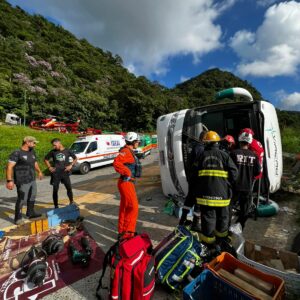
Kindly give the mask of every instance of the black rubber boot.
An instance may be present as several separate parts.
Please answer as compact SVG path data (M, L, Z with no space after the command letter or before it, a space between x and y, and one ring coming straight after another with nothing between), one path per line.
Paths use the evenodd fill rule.
M187 220L187 216L189 212L189 210L184 208L182 210L182 215L179 222L179 225L184 225Z
M20 210L18 209L16 209L15 214L14 223L17 225L19 225L25 222L23 220L22 218L22 214Z
M201 232L201 230L200 217L196 216L195 217L194 215L193 220L191 228L192 231Z
M221 252L227 252L234 256L235 257L237 257L237 253L235 248L233 246L231 242L232 242L231 236L229 234L228 236L220 238L217 237L216 242L219 247L221 250Z
M28 202L27 207L27 211L26 216L30 219L39 218L43 215L40 214L37 214L34 210L34 202Z

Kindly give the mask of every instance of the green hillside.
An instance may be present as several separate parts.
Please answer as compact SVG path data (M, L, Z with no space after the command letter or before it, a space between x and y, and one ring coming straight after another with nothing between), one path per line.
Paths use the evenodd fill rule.
M10 126L0 125L0 138L1 142L0 155L0 179L4 178L6 164L7 164L9 154L13 151L17 149L21 146L23 138L30 135L36 137L39 142L36 147L36 151L40 165L41 169L44 170L46 168L43 162L44 157L48 151L52 149L50 142L52 139L57 137L61 139L62 143L66 146L69 147L76 138L76 135L70 134L64 134L47 132L39 131L34 130L27 127L17 126Z
M207 71L183 83L179 84L175 87L174 92L180 97L185 97L188 99L190 107L195 107L208 104L214 99L215 93L224 89L235 87L242 87L248 90L252 95L255 100L261 100L262 98L260 92L256 89L248 82L239 78L231 73L226 71L222 71L216 68Z
M134 130L141 132L155 131L156 120L160 115L181 109L195 107L210 103L214 98L215 93L223 89L236 86L247 88L256 99L261 99L261 93L248 82L240 79L231 73L217 69L209 70L171 89L165 87L142 76L137 77L124 68L121 57L93 46L84 39L79 40L72 34L63 28L48 21L42 16L28 14L18 7L14 8L4 0L0 0L0 120L4 118L6 113L13 112L22 117L25 110L27 122L45 117L50 114L64 120L68 119L73 120L80 118L82 128L93 127L108 131L121 130L125 131ZM299 152L300 144L296 135L300 126L300 113L278 112L281 127L284 133L283 140L284 149L293 152Z
M94 47L84 39L78 40L72 34L61 27L51 23L41 16L31 16L18 7L14 8L4 0L0 0L0 113L3 119L5 113L9 110L23 116L24 107L27 113L27 119L40 118L50 114L73 119L81 117L83 127L90 126L109 130L124 129L143 129L152 130L155 126L155 121L157 117L166 111L165 102L172 102L172 98L162 86L152 83L144 77L136 77L123 67L121 57L112 55L109 51ZM27 102L25 106L24 98L26 93Z
M260 93L248 84L228 72L224 72L217 69L210 70L182 84L177 85L176 89L168 89L155 82L151 82L143 76L137 77L123 67L121 57L93 46L83 39L80 40L60 26L55 25L38 15L31 16L18 7L14 8L4 0L0 0L0 118L4 118L6 112L14 112L21 116L26 112L26 120L39 119L51 114L63 118L75 119L80 117L83 129L88 126L108 130L128 130L151 131L155 129L156 120L158 116L178 109L196 106L210 102L216 92L224 88L239 86L247 88L252 92L254 96L260 98Z

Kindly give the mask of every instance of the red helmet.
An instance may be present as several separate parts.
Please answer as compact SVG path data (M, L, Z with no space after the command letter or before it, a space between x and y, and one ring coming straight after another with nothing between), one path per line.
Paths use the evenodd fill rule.
M231 143L235 144L235 140L234 140L233 136L229 135L227 135L222 139L225 140L229 143Z
M241 130L240 133L241 135L244 131L245 132L252 135L253 137L254 135L254 133L252 129L250 128L245 128Z

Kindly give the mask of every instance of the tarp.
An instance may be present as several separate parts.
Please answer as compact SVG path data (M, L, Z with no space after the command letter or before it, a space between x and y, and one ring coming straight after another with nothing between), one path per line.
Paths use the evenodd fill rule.
M32 287L26 283L26 279L22 273L20 268L8 274L0 276L0 299L7 300L13 299L16 300L31 300L40 299L45 296L88 276L98 271L102 268L104 253L88 233L82 231L77 234L75 238L71 238L78 250L81 250L79 241L83 235L88 237L93 251L89 265L87 267L83 267L79 264L73 264L70 259L70 253L68 247L69 241L65 243L65 246L63 251L57 254L49 256L47 259L48 266L47 270L47 274L43 285L39 287ZM10 249L10 258L18 252L16 248L18 246L27 248L28 243L34 243L31 237L27 237L8 243L4 253Z

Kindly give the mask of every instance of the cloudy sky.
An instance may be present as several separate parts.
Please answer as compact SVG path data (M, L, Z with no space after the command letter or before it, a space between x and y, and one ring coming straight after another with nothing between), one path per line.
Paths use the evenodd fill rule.
M8 0L11 4L18 5L30 13L37 13L62 26L80 38L85 38L94 45L119 55L123 58L124 66L137 75L144 75L152 80L156 80L166 86L171 87L199 74L208 69L216 67L230 71L251 83L262 92L264 98L274 103L277 107L289 110L300 110L300 1L252 0L86 0Z

